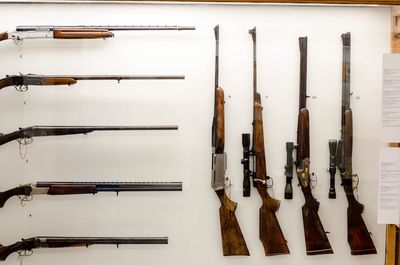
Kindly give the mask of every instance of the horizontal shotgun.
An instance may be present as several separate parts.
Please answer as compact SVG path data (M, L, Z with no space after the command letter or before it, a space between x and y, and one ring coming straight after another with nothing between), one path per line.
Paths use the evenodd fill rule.
M37 183L24 185L1 192L0 193L0 208L2 208L8 200L14 196L18 196L22 202L31 200L33 195L65 195L88 194L95 194L101 192L116 192L117 194L120 192L136 192L159 191L182 191L182 182L35 182Z
M27 26L17 26L15 32L0 32L0 41L11 39L17 42L19 42L25 39L102 39L114 37L113 31L152 31L156 30L169 31L195 30L195 27L191 26L130 26L126 25L120 26L110 26L98 25L92 26L78 25L74 26L32 25Z

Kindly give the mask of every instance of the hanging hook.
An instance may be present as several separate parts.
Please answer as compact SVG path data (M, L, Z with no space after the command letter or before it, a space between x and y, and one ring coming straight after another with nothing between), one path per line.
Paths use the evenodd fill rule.
M314 189L317 185L318 181L317 175L313 172L310 176L310 187L313 191Z
M353 174L352 177L352 186L353 190L356 190L358 188L359 180L358 174Z
M230 199L231 195L231 189L232 185L231 181L227 176L225 179L224 185L226 188L227 190L228 188L228 192L227 194Z
M267 189L271 189L272 188L274 183L272 178L268 176L267 177L267 178L265 182L265 184L267 188Z
M31 249L27 250L29 249L26 249L18 251L17 250L18 256L17 260L19 260L20 264L21 265L23 264L23 257L30 256L33 254L33 250Z
M14 38L13 41L15 44L19 46L22 42L23 41L19 38Z
M24 207L25 207L25 203L33 200L33 196L31 195L28 196L24 195L18 195L18 197L20 200L21 206Z
M359 199L358 196L358 189L359 179L358 174L353 174L352 177L352 188L355 193L356 199L357 197L357 201Z
M267 176L266 180L255 178L252 180L256 183L260 183L265 186L266 186L267 190L268 189L273 187L273 179L271 177Z
M25 137L17 140L19 144L19 149L20 157L24 160L27 154L27 145L31 144L33 142L33 138L31 137ZM24 148L21 147L23 146Z

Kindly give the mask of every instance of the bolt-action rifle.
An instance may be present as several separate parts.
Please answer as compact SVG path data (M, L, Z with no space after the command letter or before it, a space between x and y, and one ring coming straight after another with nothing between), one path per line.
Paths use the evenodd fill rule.
M89 194L95 194L99 192L116 192L117 194L120 192L131 192L164 191L182 191L182 182L35 182L37 183L24 185L1 192L0 193L0 208L3 207L7 200L14 196L18 196L21 200L21 203L32 200L34 195L66 195Z
M217 25L214 29L216 44L215 71L215 83L214 114L212 126L212 169L211 186L215 191L221 203L221 206L219 210L223 253L224 256L239 255L249 255L249 252L238 222L235 215L237 204L228 197L226 189L228 188L225 184L226 179L225 175L226 165L226 154L224 151L224 91L219 85L218 75L219 65L219 26Z
M305 236L306 250L307 255L329 254L333 253L331 246L319 216L318 215L319 203L314 197L312 193L312 182L310 174L310 135L309 112L306 106L307 94L307 37L299 37L300 55L300 89L299 106L296 153L296 171L300 186L304 196L305 202L302 208L303 223Z
M267 175L264 141L263 123L262 114L261 95L257 91L257 78L256 55L256 27L248 31L252 35L253 43L253 138L251 151L249 150L250 142L250 134L242 134L242 143L244 150L242 163L244 167L244 175L243 196L247 197L250 196L250 181L260 194L262 201L262 205L259 214L259 237L263 245L266 256L285 254L290 254L286 240L283 234L275 213L279 209L280 201L275 199L268 193L268 189L272 187L272 178ZM252 158L252 172L250 169L250 158Z
M195 30L195 27L189 26L98 26L100 25L92 26L86 26L82 25L74 26L54 26L31 25L27 26L17 26L15 32L4 32L0 33L0 41L6 40L10 39L17 43L25 39L102 39L114 37L113 31L138 31L167 30L175 30L179 31L186 30Z
M48 248L81 247L86 247L97 244L108 245L136 244L168 244L168 237L69 237L47 236L41 236L21 240L13 244L6 246L0 245L0 261L4 261L11 254L15 252L19 254L20 258L24 256L29 256L33 254L33 249L40 248Z
M64 85L73 85L77 83L77 81L84 80L116 80L119 82L122 80L170 80L183 79L186 77L182 75L48 75L26 74L22 74L18 75L8 75L4 78L0 79L0 89L11 86L15 87L17 91L22 92L27 91L29 86L41 86Z
M361 214L363 213L364 207L355 197L353 187L353 178L356 178L358 184L358 176L353 174L352 165L353 130L352 111L350 105L350 98L351 94L350 89L350 63L351 33L346 33L341 36L343 44L342 82L342 96L341 119L341 138L338 142L337 149L336 161L340 174L342 183L346 196L348 202L347 215L348 241L350 246L352 255L376 254L377 252L368 230ZM336 146L336 140L330 140L328 144Z

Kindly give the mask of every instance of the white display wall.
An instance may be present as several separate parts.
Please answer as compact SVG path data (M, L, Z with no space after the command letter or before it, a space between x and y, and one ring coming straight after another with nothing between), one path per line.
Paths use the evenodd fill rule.
M1 58L0 75L24 73L49 74L185 74L186 80L159 81L83 81L73 86L30 87L29 92L21 93L10 87L0 90L0 109L1 131L7 133L32 125L179 125L179 131L106 132L58 137L36 138L28 147L26 159L20 159L18 145L16 141L0 146L0 157L2 173L1 191L34 181L183 181L183 191L109 194L61 196L36 196L22 208L17 198L10 199L0 211L0 242L4 245L35 236L169 236L169 245L92 246L88 248L37 249L32 256L24 258L24 264L88 264L138 264L145 265L248 264L384 264L385 226L377 224L377 202L380 95L382 72L382 54L389 51L390 31L390 8L368 7L237 5L86 4L80 5L56 4L29 5L1 4L1 31L13 31L17 25L172 25L196 26L196 31L166 32L115 32L115 38L104 40L27 40L18 46L11 41L0 42ZM282 201L277 216L291 252L288 256L265 257L258 235L258 210L262 202L253 188L251 198L242 198L241 133L251 131L252 113L252 40L247 30L255 26L258 34L258 87L262 97L268 174L274 178L274 195ZM334 251L333 255L306 256L301 210L304 199L294 178L294 200L284 200L286 151L284 142L296 140L299 76L299 56L298 37L308 35L308 84L311 144L311 167L318 177L315 196L321 202L319 214ZM363 216L378 251L377 255L351 256L347 240L347 203L338 175L336 179L337 200L328 199L329 173L328 139L340 137L342 45L340 35L348 31L352 33L351 81L354 130L353 168L360 178L358 195L365 208ZM222 257L218 208L221 204L210 186L211 162L211 126L213 111L214 67L215 46L213 27L220 24L220 84L225 90L225 147L228 157L227 175L232 181L231 199L239 203L236 214L251 255L247 257ZM13 254L2 264L18 264L17 254Z

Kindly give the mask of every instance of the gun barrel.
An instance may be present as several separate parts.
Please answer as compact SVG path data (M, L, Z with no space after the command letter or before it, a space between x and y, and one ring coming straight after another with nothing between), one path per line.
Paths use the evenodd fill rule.
M124 25L120 26L112 25L81 25L69 26L39 25L25 25L21 26L17 26L15 31L52 31L55 29L67 29L65 30L72 29L101 29L113 31L131 30L138 31L145 30L143 31L156 30L175 30L179 31L184 30L195 30L195 26L179 26L175 25L169 26L138 26Z
M300 92L299 105L299 109L306 108L307 90L307 41L307 37L300 37L299 39L300 55Z
M130 130L177 130L179 126L175 125L164 125L154 126L148 125L150 126L34 126L33 129L38 130L70 130L97 131L109 131Z
M51 78L72 78L78 80L170 80L185 79L185 75L74 75L70 76L66 75L47 75L42 77Z
M36 238L50 244L63 243L80 244L78 243L85 244L119 244L117 245L124 244L168 244L168 237L68 237L46 236L40 236Z
M20 76L25 79L25 80L40 79L44 78L49 79L65 78L79 80L136 80L170 80L185 79L185 75L48 75L30 74ZM21 77L18 75L9 75L6 77Z
M54 185L73 186L96 186L96 190L99 192L112 192L135 191L182 191L182 182L37 182L36 185L37 188L48 188Z

